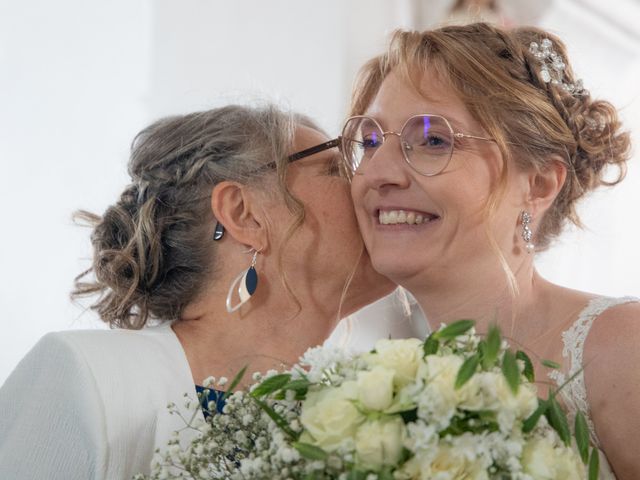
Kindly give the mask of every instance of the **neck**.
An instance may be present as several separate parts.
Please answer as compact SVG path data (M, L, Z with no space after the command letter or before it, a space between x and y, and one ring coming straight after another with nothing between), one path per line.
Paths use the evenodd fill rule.
M406 285L416 298L421 306L432 329L437 329L442 324L448 324L459 319L472 319L476 321L476 330L480 333L485 333L491 324L497 324L503 335L519 342L535 338L552 327L553 319L548 318L545 293L549 284L537 274L529 258L513 268L516 291L503 270L498 264L492 268L481 268L477 272L467 271L455 274L439 272L436 279L416 279L411 282L417 286Z
M298 296L299 307L279 282L262 281L253 297L238 311L231 314L226 311L225 302L227 292L211 289L208 296L188 306L181 320L172 325L185 351L195 383L199 383L208 376L233 378L241 368L248 365L246 379L250 379L249 373L292 365L309 347L320 344L327 338L337 322L339 296L334 296L336 307L329 307L305 295Z

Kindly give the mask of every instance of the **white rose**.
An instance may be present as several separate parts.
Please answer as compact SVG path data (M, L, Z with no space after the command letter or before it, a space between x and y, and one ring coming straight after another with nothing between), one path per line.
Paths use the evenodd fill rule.
M451 402L457 402L457 393L454 388L457 375L464 359L454 355L439 356L435 355L430 355L420 362L417 375L425 380L425 383L440 392L441 396L449 398Z
M472 480L488 480L489 476L486 470L480 462L470 460L449 446L445 445L438 445L437 450L424 451L419 453L406 462L396 473L396 478L402 479L421 480L430 480L435 478L446 480L455 480L459 479Z
M562 446L561 448L556 450L556 461L557 477L558 479L579 480L586 478L586 470L584 465L576 452L571 449L572 448Z
M393 384L394 374L393 370L380 366L376 366L372 370L358 372L357 382L358 394L358 398L363 406L370 410L382 411L386 409L391 405L393 398Z
M556 456L553 442L546 438L533 438L526 443L524 447L521 459L524 472L532 476L534 480L553 480L557 478L555 468L555 460Z
M357 387L354 381L343 383L339 388L325 388L316 392L309 392L302 406L300 421L313 440L313 443L328 451L334 451L344 442L354 438L358 426L366 419L354 405L357 395Z
M363 423L358 429L356 434L355 443L358 464L368 469L376 470L385 465L396 465L402 456L403 444L405 433L405 426L401 416L393 416Z
M517 418L522 419L526 418L532 414L536 409L538 405L538 401L535 387L530 383L521 384L516 395L514 395L502 373L494 372L486 372L481 375L483 385L482 390L486 400L486 404L488 408L496 410L505 409L511 411Z
M365 359L369 365L373 366L380 365L395 371L394 384L398 389L414 381L416 373L422 353L421 347L422 343L419 339L382 339L377 341L375 345L376 353L366 355Z

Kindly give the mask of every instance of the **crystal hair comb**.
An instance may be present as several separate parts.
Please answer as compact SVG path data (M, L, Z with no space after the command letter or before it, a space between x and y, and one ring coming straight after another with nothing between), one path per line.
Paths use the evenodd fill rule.
M537 59L540 64L540 76L545 83L550 83L559 87L574 96L588 95L588 91L584 89L581 78L574 83L569 83L564 81L564 73L566 66L562 57L558 53L553 50L553 43L548 38L544 38L539 45L537 42L531 42L529 48L530 53Z

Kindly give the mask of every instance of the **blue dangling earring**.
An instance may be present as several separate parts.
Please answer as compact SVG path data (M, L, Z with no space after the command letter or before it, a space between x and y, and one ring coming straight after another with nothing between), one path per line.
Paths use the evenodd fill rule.
M257 259L258 251L255 251L249 269L239 275L232 283L226 299L226 308L229 313L233 313L249 300L256 290L258 282L258 276L255 268ZM234 291L237 285L237 294L240 300L235 306L231 306Z

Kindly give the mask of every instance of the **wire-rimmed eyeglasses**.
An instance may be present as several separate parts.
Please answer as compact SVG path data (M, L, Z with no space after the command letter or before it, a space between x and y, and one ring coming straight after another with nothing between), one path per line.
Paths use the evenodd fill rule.
M434 176L440 174L448 165L452 156L456 139L467 138L486 141L496 141L493 139L454 131L449 121L441 115L429 114L418 114L408 118L399 132L384 131L378 122L369 116L359 115L348 118L345 123L341 137L341 151L348 171L352 176L373 157L388 135L394 135L399 137L403 157L410 167L420 174L426 176Z

